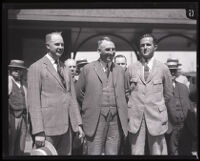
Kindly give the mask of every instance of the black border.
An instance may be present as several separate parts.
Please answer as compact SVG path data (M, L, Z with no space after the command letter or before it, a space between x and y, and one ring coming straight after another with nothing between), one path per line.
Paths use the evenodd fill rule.
M91 9L95 8L102 9L110 9L108 8L117 9L117 8L124 9L133 9L138 8L157 9L155 8L162 9L168 8L173 9L186 9L186 10L191 8L196 10L196 18L199 17L199 1L170 2L148 1L142 2L136 1L132 2L124 0L123 2L93 1L82 1L78 2L70 1L63 2L58 0L56 2L46 1L24 1L8 1L8 0L2 4L2 62L1 60L2 66L2 108L2 134L2 153L3 159L8 160L12 159L21 160L47 160L62 160L67 159L78 160L82 159L83 160L97 159L104 160L130 160L135 159L139 160L148 159L155 159L153 160L162 159L164 160L169 159L179 159L183 160L192 159L198 159L194 157L180 156L176 157L164 156L125 156L127 155L121 156L62 156L55 156L57 157L52 156L44 157L39 156L39 157L28 156L16 157L8 157L8 150L7 146L8 140L8 131L7 129L8 121L7 117L8 113L7 109L8 99L7 93L8 89L7 83L8 81L7 77L8 71L7 63L8 65L7 48L8 41L7 36L7 24L8 26L7 19L7 10L10 9ZM197 80L199 80L199 62L198 64L199 58L199 39L198 41L199 33L199 20L197 20L197 47L198 45L197 52ZM198 150L198 156L199 154L199 148ZM199 122L199 116L198 119Z

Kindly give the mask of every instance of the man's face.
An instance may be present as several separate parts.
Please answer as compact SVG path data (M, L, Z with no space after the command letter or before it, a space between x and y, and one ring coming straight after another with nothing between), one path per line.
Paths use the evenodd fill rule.
M56 58L60 58L64 51L64 44L62 36L58 34L54 34L52 35L51 36L51 40L47 42L47 48L53 58L58 59Z
M119 65L125 69L126 69L126 59L123 57L118 57L115 59L115 63Z
M105 62L106 63L112 62L113 58L115 55L115 47L114 43L110 41L104 40L100 46L99 48L100 56L101 60Z
M76 64L75 60L68 60L66 63L66 64L69 68L71 72L72 76L76 75Z
M140 42L140 50L141 56L145 59L149 59L153 57L154 53L154 51L158 48L156 47L158 46L154 45L153 38L151 37L145 37L141 39Z
M172 76L172 80L174 81L175 80L177 76L177 71L179 70L175 69L170 69L170 72Z
M20 81L23 73L23 69L19 68L11 68L10 71L11 77L12 75L15 80Z

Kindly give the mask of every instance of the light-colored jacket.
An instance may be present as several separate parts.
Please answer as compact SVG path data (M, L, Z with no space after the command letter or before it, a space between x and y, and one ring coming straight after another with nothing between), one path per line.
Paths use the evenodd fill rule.
M167 66L160 62L154 59L153 65L148 78L147 77L147 81L144 80L142 63L139 61L129 66L128 70L130 82L132 89L128 104L128 118L129 116L128 130L132 133L137 133L140 127L143 116L144 116L149 133L153 136L155 136L163 134L167 131L168 127L168 115L166 106L169 102L172 97L173 93L173 89L170 72Z
M82 110L83 127L84 131L87 136L92 136L96 133L95 132L100 114L101 108L102 93L103 87L103 82L106 82L107 80L106 76L99 61L95 61L85 66L84 66L79 78L76 84L76 89L77 99L82 103L81 112ZM116 97L115 96L118 112L119 118L125 137L127 134L128 117L127 110L127 105L125 97L125 73L122 67L119 66L113 63L111 69L110 74L114 75L113 76L113 80L115 93ZM83 94L84 92L84 96L83 98Z
M39 60L31 65L28 71L28 105L30 113L32 128L32 133L35 134L39 132L44 131L46 135L51 136L64 134L68 129L71 122L73 131L78 131L78 125L82 124L82 121L76 98L74 86L70 72L68 68L61 62L61 67L63 72L66 83L67 88L65 89L60 79L58 74L50 61L45 55L44 57Z

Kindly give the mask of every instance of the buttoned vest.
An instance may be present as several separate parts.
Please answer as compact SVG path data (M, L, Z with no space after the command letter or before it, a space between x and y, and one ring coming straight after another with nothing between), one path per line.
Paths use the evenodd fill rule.
M25 96L23 88L24 87L20 88L13 82L15 81L12 81L13 84L11 93L9 97L9 109L12 114L16 117L18 118L21 117L22 114L26 108L25 103Z

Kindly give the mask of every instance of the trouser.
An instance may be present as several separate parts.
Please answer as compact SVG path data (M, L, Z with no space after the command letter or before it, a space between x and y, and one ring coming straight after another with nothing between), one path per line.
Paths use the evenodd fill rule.
M154 136L153 136L148 132L144 116L143 117L143 118L140 129L139 130L136 134L129 133L129 138L131 146L131 154L134 155L144 155L145 149L145 143L146 137L148 137L148 141L149 151L150 155L167 155L167 148L166 141L164 135Z
M51 136L46 136L46 140L52 143L52 144L55 148L59 156L60 155L71 155L72 147L72 134L71 127L69 127L67 132L61 135Z
M171 133L170 134L166 134L166 138L167 144L169 155L179 155L180 147L180 142L181 132L183 128L183 124L181 124L181 125L173 127L173 129ZM187 139L186 137L185 139Z
M87 137L86 135L87 145L87 154L90 155L100 155L103 153L106 155L117 155L119 150L121 135L122 132L121 127L119 121L118 114L115 114L113 117L110 111L107 116L100 114L100 117L98 122L96 131L94 136L92 137Z
M18 118L14 117L11 113L9 116L10 117L9 122L9 155L24 155L25 144L26 140L26 135L27 129L25 117L26 117L23 113L22 116Z

